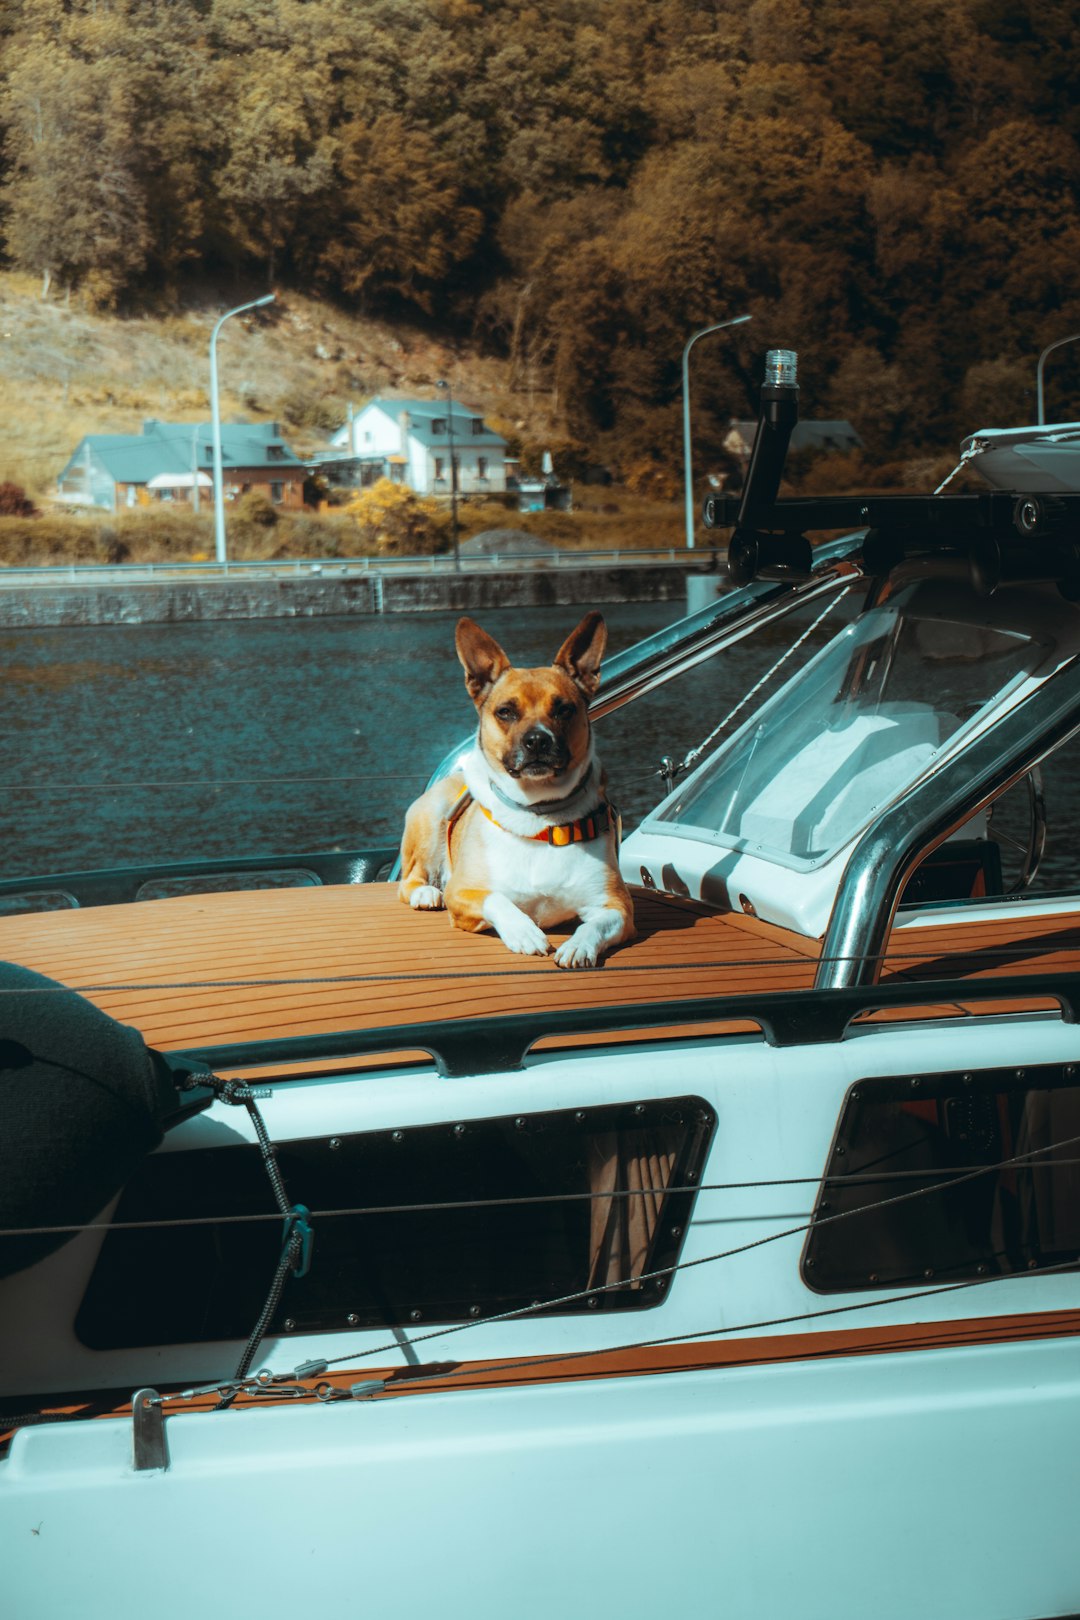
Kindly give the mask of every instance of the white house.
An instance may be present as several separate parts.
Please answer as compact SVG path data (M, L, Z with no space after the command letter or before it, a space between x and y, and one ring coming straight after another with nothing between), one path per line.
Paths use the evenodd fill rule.
M507 489L506 462L507 443L469 406L454 400L451 414L445 399L428 400L382 396L368 402L341 427L331 440L337 454L319 459L339 463L347 459L357 464L358 482L367 484L384 475L425 495L451 495L451 454L457 467L457 487L459 495L501 494Z

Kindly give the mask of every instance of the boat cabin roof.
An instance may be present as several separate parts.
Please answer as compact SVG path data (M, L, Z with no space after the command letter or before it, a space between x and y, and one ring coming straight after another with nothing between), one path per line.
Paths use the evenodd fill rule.
M319 1038L347 1031L395 1030L393 1062L427 1060L426 1052L400 1050L402 1027L503 1015L544 1013L793 992L812 989L821 942L740 913L724 913L692 900L636 889L637 936L594 971L559 971L550 959L513 956L493 934L469 934L452 929L446 912L414 912L399 902L395 884L375 884L203 894L123 905L0 918L0 956L55 979L142 1032L148 1043L164 1051L222 1048L294 1037ZM883 966L882 983L1072 972L1080 965L1080 922L1075 915L1000 916L973 909L970 920L894 929ZM757 1030L750 1008L746 1020L679 1021L681 1035ZM292 1071L360 1066L355 1058L333 1064L305 1060ZM634 1040L676 1032L667 1027L631 1032ZM582 1039L563 1034L537 1044L580 1044ZM585 1036L588 1041L628 1038L625 1033ZM276 1073L289 1073L292 1065L270 1063Z

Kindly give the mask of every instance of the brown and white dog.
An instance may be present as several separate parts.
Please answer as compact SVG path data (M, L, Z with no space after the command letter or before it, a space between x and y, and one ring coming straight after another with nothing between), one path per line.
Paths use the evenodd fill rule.
M457 770L428 789L408 810L402 846L401 900L417 909L448 909L453 925L471 932L490 926L512 952L545 956L552 948L543 930L577 916L580 925L553 957L562 968L593 968L604 952L634 935L632 900L618 870L616 817L605 797L605 781L594 752L587 702L597 688L607 629L601 615L593 611L571 632L549 668L514 669L501 647L468 617L457 623L456 647L479 718L476 742Z

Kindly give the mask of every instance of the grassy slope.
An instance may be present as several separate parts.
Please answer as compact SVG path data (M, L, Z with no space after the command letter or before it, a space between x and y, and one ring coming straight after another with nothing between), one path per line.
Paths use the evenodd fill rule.
M208 338L224 303L214 294L174 315L114 317L57 301L42 303L31 277L0 273L0 339L5 385L0 391L0 477L21 484L37 503L47 503L59 472L84 434L138 432L145 418L192 422L210 419ZM438 378L449 378L455 397L475 405L504 434L517 433L533 444L563 436L546 395L511 393L505 363L416 329L360 319L329 305L289 292L259 318L237 317L223 330L218 346L222 417L285 421L288 441L300 455L327 446L326 432L290 423L329 408L336 420L379 391L431 395ZM682 543L679 503L645 503L618 490L580 489L572 521L559 513L528 520L506 513L503 520L544 533L568 546L669 545ZM462 533L476 529L465 508ZM84 534L76 550L94 553ZM240 303L248 294L238 289L227 296Z

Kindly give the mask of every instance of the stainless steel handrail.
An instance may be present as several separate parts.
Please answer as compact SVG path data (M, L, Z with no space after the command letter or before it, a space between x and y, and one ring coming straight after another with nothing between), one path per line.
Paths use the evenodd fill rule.
M841 880L824 940L814 988L852 988L878 982L885 948L903 887L916 866L964 823L1080 731L1080 655L1075 657L964 749L914 785L885 810L854 847Z

